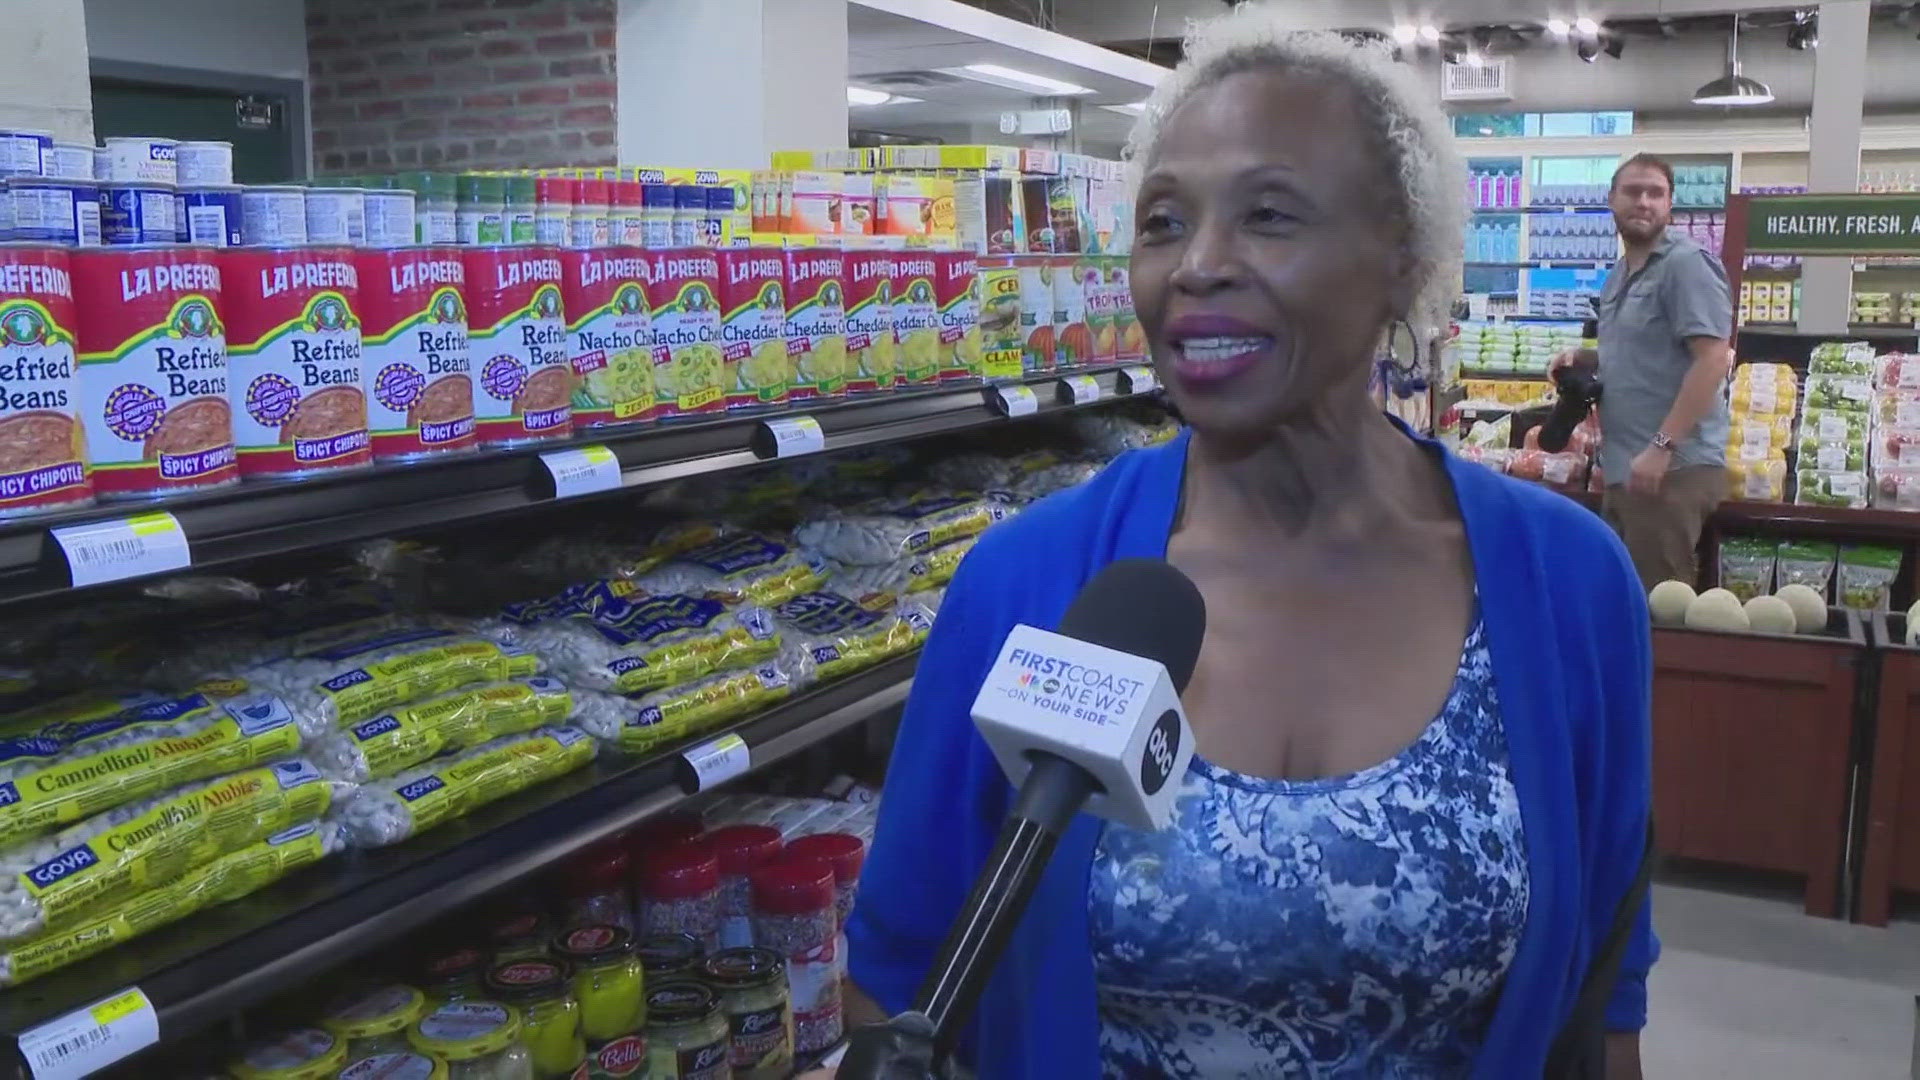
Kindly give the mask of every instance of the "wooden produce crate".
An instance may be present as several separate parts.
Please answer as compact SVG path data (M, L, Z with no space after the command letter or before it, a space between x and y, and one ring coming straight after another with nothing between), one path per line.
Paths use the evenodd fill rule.
M1858 917L1861 922L1882 927L1889 920L1894 892L1920 893L1920 649L1906 644L1907 616L1897 613L1877 615L1868 620L1869 637L1878 652L1878 685L1862 853Z
M1741 868L1797 875L1805 880L1805 910L1812 915L1840 918L1839 891L1844 871L1856 692L1867 654L1863 625L1854 613L1834 608L1826 630L1820 635L1739 634L1657 627L1653 631L1653 748L1654 820L1662 854Z

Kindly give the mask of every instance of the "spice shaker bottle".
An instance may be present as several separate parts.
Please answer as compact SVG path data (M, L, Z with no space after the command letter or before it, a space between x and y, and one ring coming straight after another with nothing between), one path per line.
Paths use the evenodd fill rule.
M751 914L752 910L750 872L780 856L783 841L779 830L765 825L741 824L723 827L708 834L705 841L714 852L720 871L720 913L719 946L725 950L753 945Z
M633 933L633 906L628 882L630 874L630 857L625 847L616 840L594 845L582 852L568 865L565 875L569 897L565 909L565 926L609 925L616 926Z
M836 962L841 979L846 978L848 961L845 928L858 891L858 880L865 858L865 844L859 837L845 833L820 833L797 838L787 847L784 858L797 859L815 858L827 863L833 870L836 893Z
M838 933L834 876L830 864L817 859L786 859L763 866L752 873L754 943L786 958L795 1029L795 1052L802 1055L824 1051L839 1041L843 1029L840 985L836 948Z
M719 920L719 869L714 853L702 842L689 842L656 851L649 858L642 876L642 934L646 936L681 933L692 935L705 950L711 951L717 944Z

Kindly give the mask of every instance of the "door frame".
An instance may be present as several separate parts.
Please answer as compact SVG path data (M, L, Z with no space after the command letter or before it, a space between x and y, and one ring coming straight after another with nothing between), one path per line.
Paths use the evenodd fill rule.
M312 176L311 157L312 153L306 80L302 80L130 61L95 58L90 63L90 81L98 79L209 91L230 92L236 95L254 94L284 97L289 102L286 119L293 149L293 178L302 179Z

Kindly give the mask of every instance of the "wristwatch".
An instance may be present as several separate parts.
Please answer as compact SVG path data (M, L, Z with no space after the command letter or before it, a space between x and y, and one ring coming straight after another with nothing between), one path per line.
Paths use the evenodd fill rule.
M1675 449L1675 440L1663 431L1657 431L1652 437L1651 443L1653 447L1670 452Z

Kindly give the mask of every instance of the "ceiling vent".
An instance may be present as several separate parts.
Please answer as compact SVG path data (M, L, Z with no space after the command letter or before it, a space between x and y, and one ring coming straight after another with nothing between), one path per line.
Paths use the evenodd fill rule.
M1441 71L1441 97L1443 101L1505 101L1514 98L1512 86L1512 57L1486 58L1477 63L1443 63Z

